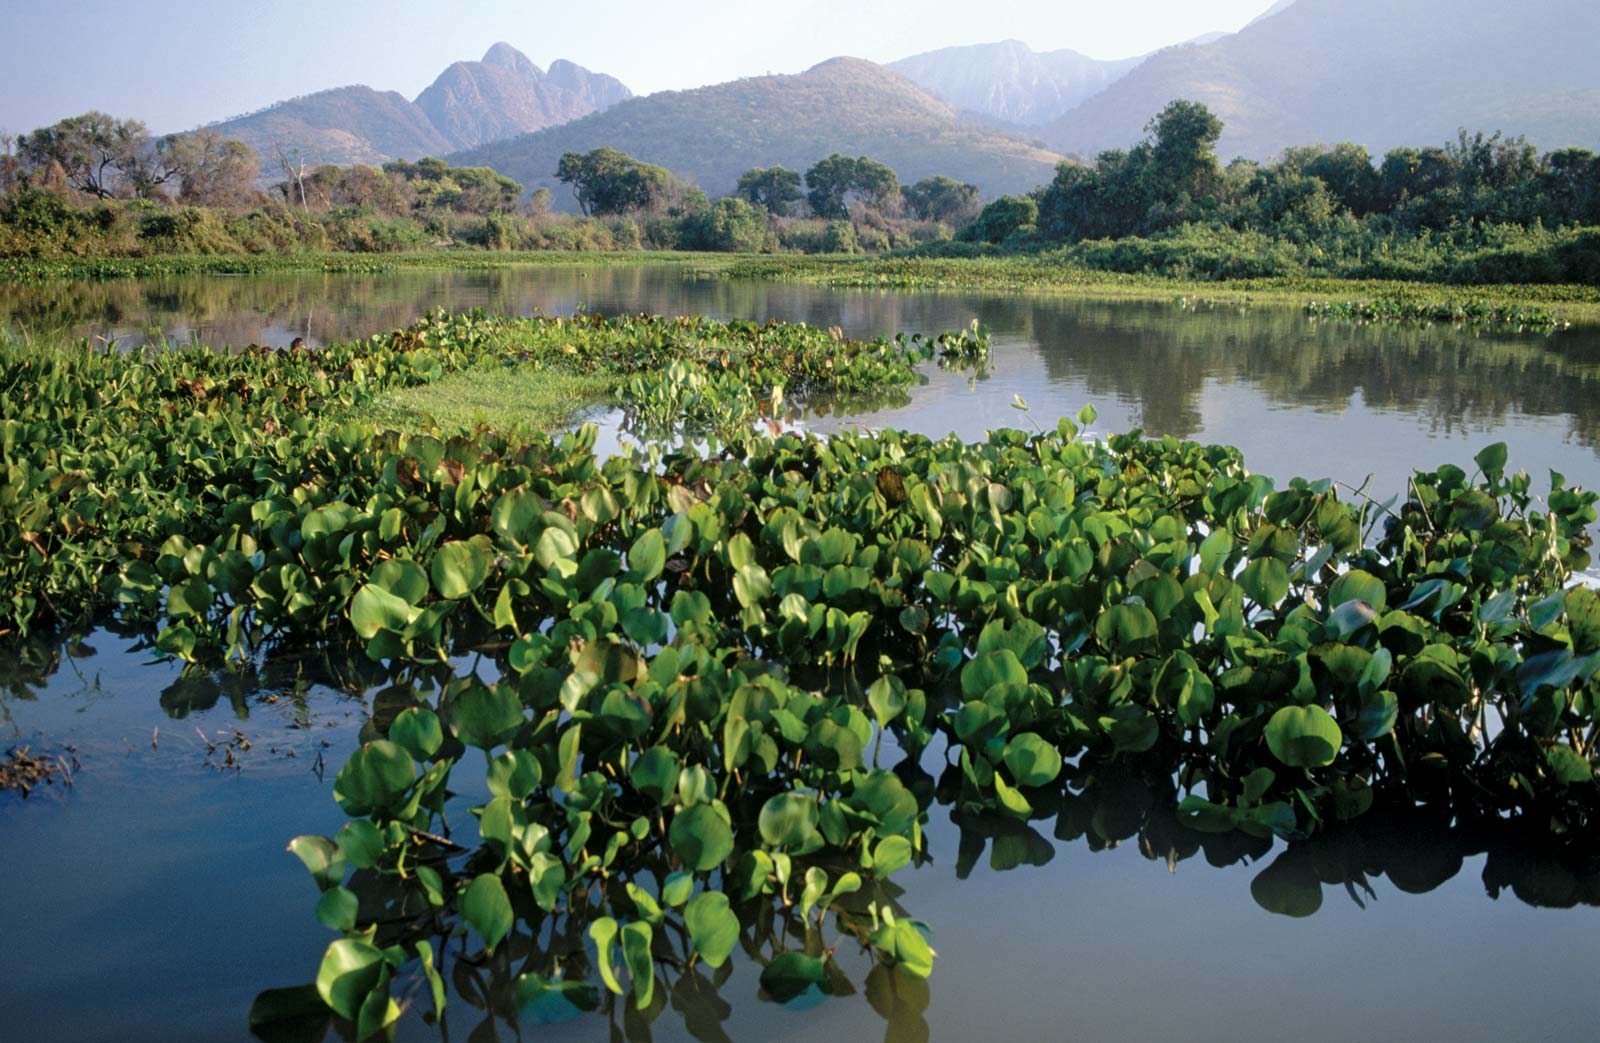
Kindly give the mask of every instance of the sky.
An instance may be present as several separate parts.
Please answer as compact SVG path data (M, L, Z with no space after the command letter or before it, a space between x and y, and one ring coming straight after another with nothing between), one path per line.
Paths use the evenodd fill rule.
M178 131L262 108L283 99L354 82L414 97L453 61L478 58L496 40L510 42L543 67L560 57L618 77L637 93L696 87L746 76L798 72L841 53L884 62L945 46L1019 39L1040 51L1066 47L1097 58L1130 57L1214 31L1235 31L1271 6L1272 0L854 0L791 0L781 4L745 0L193 0L0 0L0 129L21 133L91 109L144 120L155 133Z

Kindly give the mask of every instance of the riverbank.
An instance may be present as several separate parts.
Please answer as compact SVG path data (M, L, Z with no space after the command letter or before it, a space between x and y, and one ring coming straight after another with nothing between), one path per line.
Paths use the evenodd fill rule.
M1379 320L1467 321L1536 326L1600 323L1600 286L1527 284L1466 285L1294 277L1212 281L1117 273L1054 263L1038 258L934 258L721 254L658 251L608 252L431 252L386 254L327 253L46 260L13 259L0 261L0 283L92 281L200 274L241 275L302 272L375 273L403 270L495 270L525 267L680 265L707 277L805 283L838 289L932 290L1059 294L1190 301L1205 304L1293 303L1321 317Z

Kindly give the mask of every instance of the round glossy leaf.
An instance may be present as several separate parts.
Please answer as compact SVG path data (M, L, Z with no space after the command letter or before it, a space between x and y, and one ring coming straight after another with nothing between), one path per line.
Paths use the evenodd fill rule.
M1035 733L1014 736L1006 745L1003 754L1003 759L1017 785L1024 787L1040 787L1053 782L1059 775L1062 768L1062 757L1057 749Z
M961 684L963 693L970 698L980 698L992 688L1010 684L1028 684L1028 672L1014 653L1008 649L999 649L979 655L966 664L961 670Z
M362 1004L382 979L385 963L382 952L368 943L354 939L339 939L328 946L318 972L316 987L324 1002L342 1017L353 1021L357 1018Z
M739 921L731 910L728 896L718 891L705 891L689 902L684 910L684 920L694 948L704 962L714 968L720 968L728 959L737 943L739 935Z
M430 760L442 746L444 737L442 727L438 718L431 710L415 707L404 711L397 716L390 728L388 738L418 761Z
M766 802L759 815L759 829L763 839L769 846L780 848L804 848L817 836L818 808L814 800L801 793L787 793L774 796Z
M430 565L430 572L435 590L445 599L458 600L466 597L482 586L489 574L493 561L493 553L481 543L457 541L439 547Z
M377 811L390 811L402 802L407 792L416 780L415 766L410 756L396 744L386 740L378 740L357 750L341 769L334 783L334 795L341 807L351 816L365 816Z
M403 632L418 612L402 598L373 584L367 584L359 589L350 604L350 616L352 627L362 638L371 639L378 633L385 630L395 633Z
M1337 757L1343 742L1343 735L1336 721L1319 706L1288 706L1276 711L1265 728L1265 738L1272 753L1280 762L1292 767L1316 768L1332 764Z
M733 835L728 823L708 804L701 803L678 812L674 817L669 830L669 842L673 850L693 872L703 872L711 870L724 862L733 851Z
M1239 584L1248 596L1259 605L1266 607L1276 606L1287 596L1290 584L1289 568L1283 561L1270 557L1257 559L1249 563L1239 578Z
M466 689L449 706L449 717L452 730L463 744L489 750L504 743L526 723L522 702L510 685L498 685L494 687L476 686Z

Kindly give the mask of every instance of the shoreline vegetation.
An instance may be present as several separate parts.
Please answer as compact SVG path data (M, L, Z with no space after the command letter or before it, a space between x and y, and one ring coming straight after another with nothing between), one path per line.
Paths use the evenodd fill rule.
M1420 321L1551 328L1600 322L1600 287L1571 284L1516 283L1460 285L1391 280L1285 277L1213 280L1101 271L1065 263L1049 254L1003 257L945 258L905 256L733 254L680 251L433 251L408 253L302 253L242 255L172 255L143 258L0 259L0 284L18 285L204 275L231 276L316 273L373 274L406 270L499 270L523 267L622 267L634 265L682 266L693 277L801 282L836 289L1066 294L1173 301L1186 305L1293 304L1317 318L1357 321Z
M749 169L730 194L714 200L670 171L606 147L563 155L554 176L572 190L583 214L556 213L549 189L533 192L487 167L456 167L438 159L350 167L284 168L284 179L263 191L259 156L208 131L156 139L139 122L88 113L0 145L0 282L212 272L379 271L406 266L496 267L520 263L691 261L707 272L736 277L803 280L853 288L1096 292L1226 300L1296 298L1313 316L1366 321L1409 319L1542 327L1600 319L1600 156L1579 147L1541 153L1522 138L1462 132L1440 147L1396 148L1377 158L1355 143L1287 148L1271 162L1221 161L1215 150L1224 126L1204 105L1176 99L1155 115L1138 145L1059 165L1051 181L1026 194L984 201L976 186L938 175L904 185L894 170L870 157L828 156L802 172L781 167Z

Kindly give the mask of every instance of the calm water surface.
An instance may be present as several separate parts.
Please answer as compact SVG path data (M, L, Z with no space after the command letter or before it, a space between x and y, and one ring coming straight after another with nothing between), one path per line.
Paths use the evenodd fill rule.
M1169 865L1149 787L1134 779L1106 782L1044 820L1000 831L931 810L929 867L896 875L905 908L931 925L940 960L926 985L875 972L850 943L838 949L850 994L780 1006L760 997L755 963L737 957L727 980L683 980L651 1018L618 1008L558 1026L520 1026L476 1008L471 974L459 975L443 1028L409 1013L399 1039L753 1039L1474 1040L1594 1038L1600 1006L1592 971L1600 951L1600 867L1559 865L1504 837L1464 833L1424 819L1387 822L1314 848L1233 853L1206 848ZM1600 486L1600 331L1584 328L1546 336L1312 323L1290 308L1188 312L1168 304L966 294L892 294L688 279L674 268L647 267L183 279L0 290L0 320L134 343L157 336L216 344L321 342L399 327L433 306L533 313L644 311L816 322L859 335L961 328L976 318L993 330L994 364L978 381L932 371L907 408L880 415L813 418L810 427L887 424L976 438L993 426L1028 426L1010 403L1020 393L1041 426L1092 401L1106 432L1131 427L1241 446L1252 469L1279 477L1326 475L1396 493L1412 465L1465 464L1487 442L1507 441L1513 466ZM130 637L101 630L81 645L45 646L0 664L0 747L20 743L77 758L75 785L0 796L0 886L8 944L0 952L0 1040L196 1040L250 1038L245 1018L256 991L311 981L330 935L314 921L315 886L283 844L299 832L333 833L343 821L328 788L367 720L395 702L382 677L308 653L278 658L248 677L185 676ZM1320 910L1302 919L1268 913L1252 895L1266 870Z

